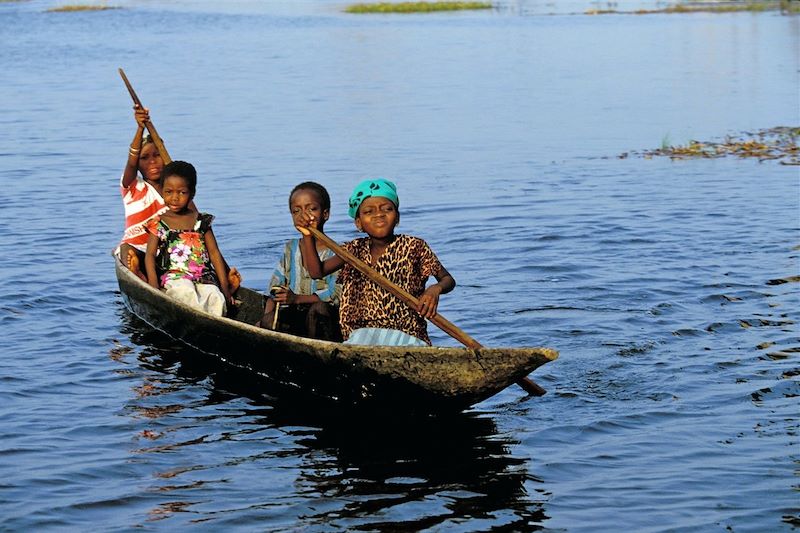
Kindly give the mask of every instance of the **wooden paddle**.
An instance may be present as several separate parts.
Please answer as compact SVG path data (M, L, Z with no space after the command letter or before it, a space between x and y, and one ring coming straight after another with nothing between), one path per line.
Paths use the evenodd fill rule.
M418 309L419 300L408 292L379 273L370 266L339 245L324 233L313 227L307 227L313 236L324 244L343 260L361 272L371 280L402 300L414 310ZM429 320L445 332L469 348L480 349L482 345L446 319L438 313ZM525 376L516 383L530 395L540 396L545 394L546 390Z
M172 161L160 137L151 121L146 121L145 125L153 141L161 156L162 161L165 165L170 163ZM119 72L135 104L136 104L143 108L144 107L131 85L122 68L118 68Z

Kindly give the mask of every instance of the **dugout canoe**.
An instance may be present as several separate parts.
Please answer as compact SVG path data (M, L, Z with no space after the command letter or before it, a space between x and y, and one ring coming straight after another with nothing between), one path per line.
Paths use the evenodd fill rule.
M395 347L350 345L304 338L259 328L252 325L261 318L266 296L241 286L235 296L240 302L230 318L213 316L179 303L140 279L115 259L116 275L124 304L132 313L154 328L191 347L231 364L265 376L274 381L310 394L347 403L392 405L429 410L443 407L463 409L490 397L524 377L540 366L557 358L557 351L547 348L489 348L473 349L449 347Z

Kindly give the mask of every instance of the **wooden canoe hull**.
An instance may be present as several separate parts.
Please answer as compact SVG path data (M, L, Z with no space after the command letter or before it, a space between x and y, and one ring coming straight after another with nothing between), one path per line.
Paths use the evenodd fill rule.
M444 407L463 409L494 395L540 366L557 358L557 351L546 348L483 348L476 350L461 348L360 346L308 339L263 329L253 326L263 313L264 295L241 286L236 297L241 301L233 318L215 317L182 304L143 282L115 259L116 274L123 300L130 311L153 327L191 347L219 358L230 364L256 372L280 383L323 397L349 403L372 403L429 409Z

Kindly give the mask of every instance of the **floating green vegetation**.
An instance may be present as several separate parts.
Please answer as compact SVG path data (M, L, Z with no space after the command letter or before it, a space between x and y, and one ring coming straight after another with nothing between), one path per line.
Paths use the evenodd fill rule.
M690 141L687 145L679 146L663 146L658 149L620 154L619 158L626 158L631 155L649 158L657 156L664 156L673 159L716 158L731 156L742 158L755 158L760 161L774 160L784 165L800 165L800 149L797 144L800 136L800 127L777 127L750 133L727 137L721 142L710 142Z
M70 5L64 5L47 9L46 12L70 12L93 11L98 11L116 9L121 9L116 6L98 5L76 4L72 4Z
M361 3L348 6L344 12L351 13L419 13L441 11L474 10L490 9L494 6L490 2L470 1L454 1L450 2L444 1L428 2L419 1L415 2L408 2L390 3L386 2L372 3Z
M632 11L620 11L613 9L595 9L586 11L586 14L594 15L611 14L634 14L638 15L655 14L709 13L725 13L748 12L780 11L786 13L800 13L800 2L791 0L775 0L758 2L746 1L712 2L682 3L657 9L643 9Z

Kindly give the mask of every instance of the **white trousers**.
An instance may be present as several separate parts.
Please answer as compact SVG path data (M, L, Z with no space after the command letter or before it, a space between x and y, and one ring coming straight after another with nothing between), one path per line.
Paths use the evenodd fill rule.
M224 316L226 309L226 304L224 296L220 289L216 285L199 283L195 283L187 279L168 280L164 286L167 295L187 305L204 311L210 314L218 316Z

